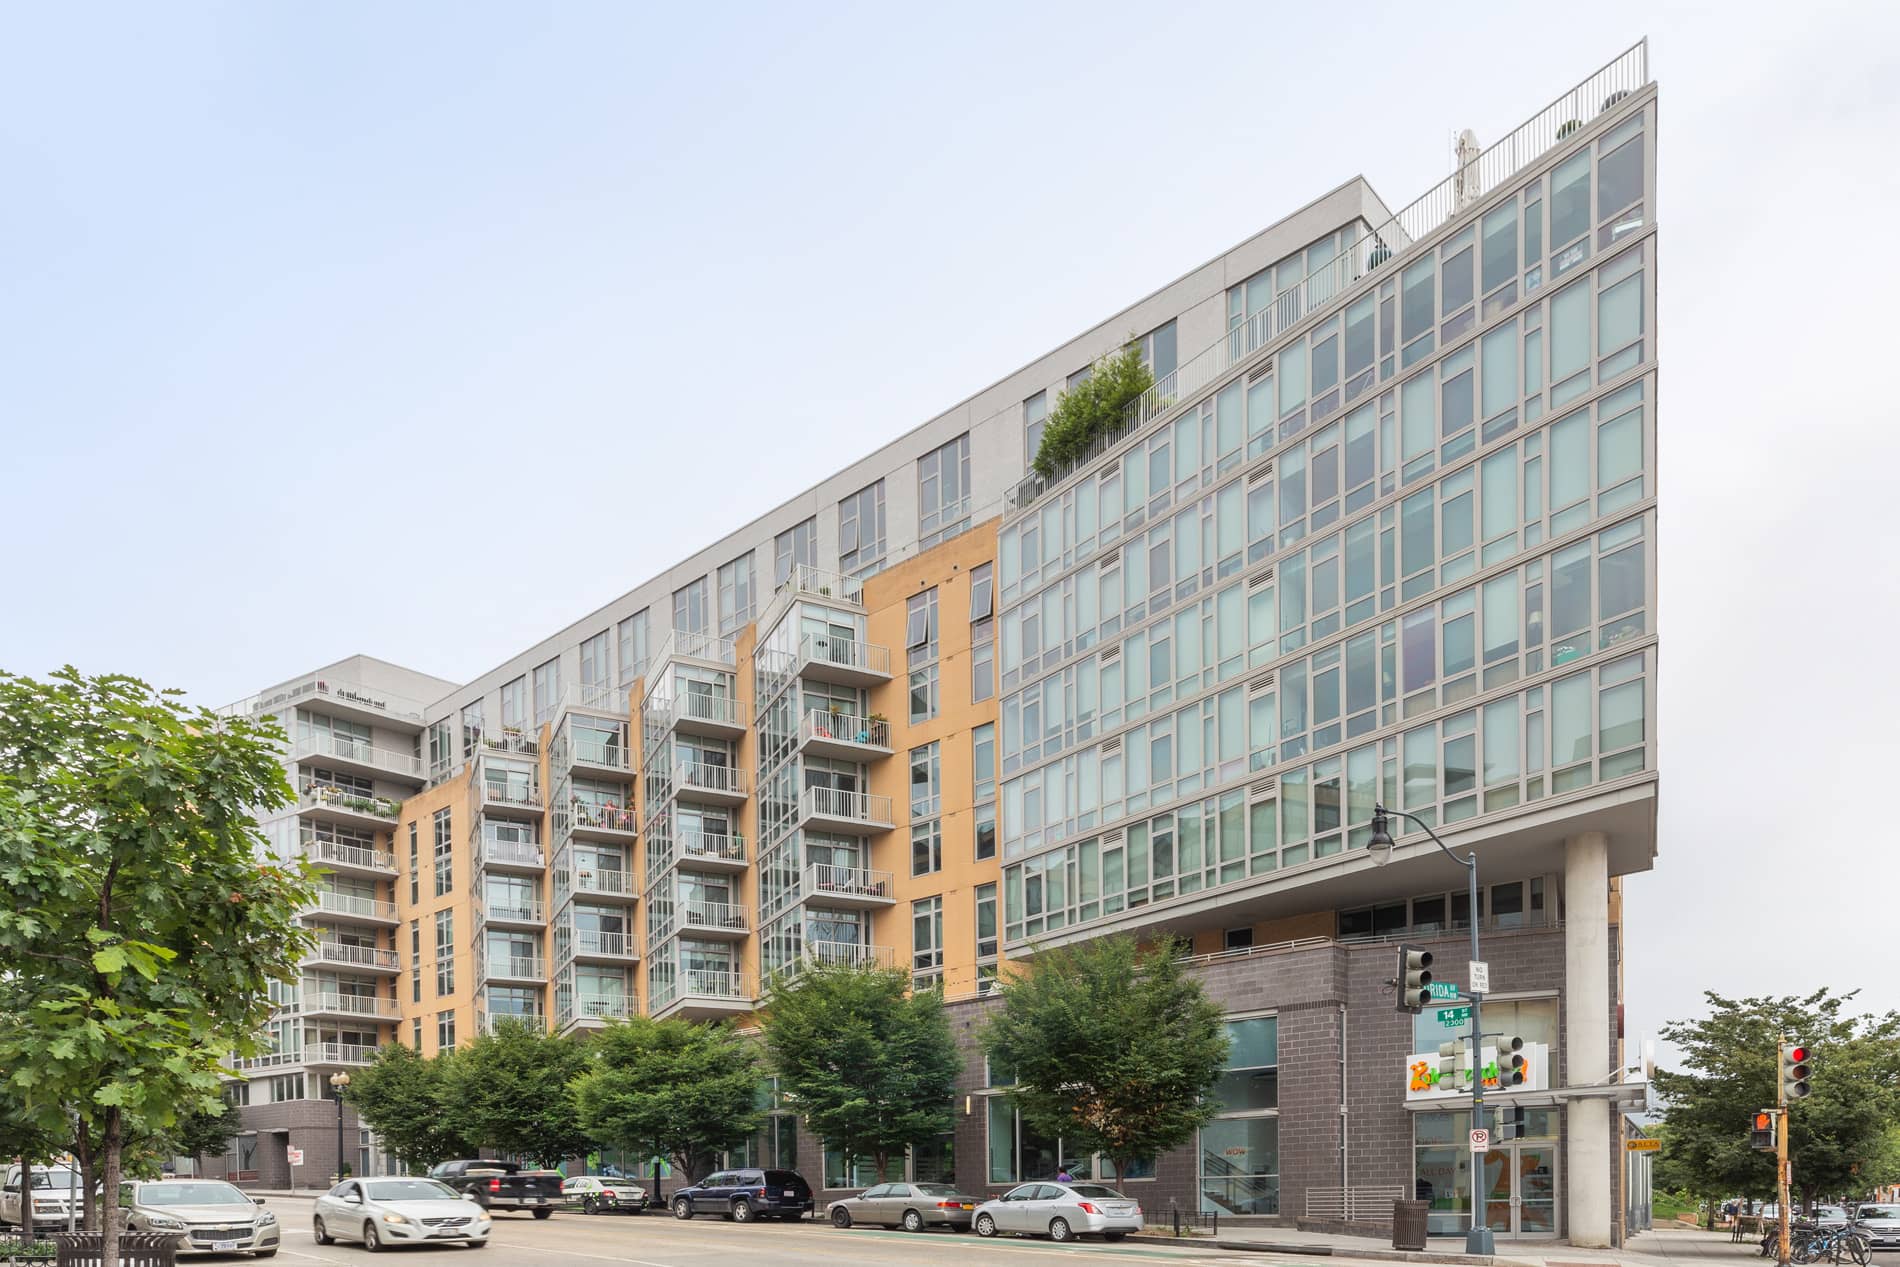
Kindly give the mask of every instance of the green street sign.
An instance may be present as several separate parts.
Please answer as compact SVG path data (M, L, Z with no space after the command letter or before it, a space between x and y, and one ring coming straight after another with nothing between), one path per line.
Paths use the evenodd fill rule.
M1470 1009L1467 1005L1455 1008L1439 1009L1436 1013L1436 1019L1439 1025L1446 1027L1468 1025L1470 1021Z
M1460 998L1459 987L1453 982L1432 981L1428 988L1430 998L1435 1001L1455 1001Z

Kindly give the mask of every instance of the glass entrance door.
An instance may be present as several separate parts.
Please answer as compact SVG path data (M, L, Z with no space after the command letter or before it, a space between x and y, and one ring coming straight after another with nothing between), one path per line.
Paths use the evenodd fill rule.
M1553 1237L1557 1234L1556 1205L1557 1144L1525 1142L1495 1146L1482 1156L1486 1197L1485 1222L1496 1235L1527 1239Z

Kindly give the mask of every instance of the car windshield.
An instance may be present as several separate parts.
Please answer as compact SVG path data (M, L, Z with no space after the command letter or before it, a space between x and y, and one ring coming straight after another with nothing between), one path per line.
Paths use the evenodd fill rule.
M1889 1205L1867 1206L1861 1208L1858 1215L1859 1220L1888 1220L1900 1218L1900 1206Z
M434 1180L416 1178L411 1179L383 1181L365 1184L370 1199L380 1201L459 1199L458 1194L451 1188Z
M1126 1199L1121 1193L1104 1185L1084 1183L1068 1185L1070 1191L1084 1198L1107 1199Z
M35 1170L32 1174L31 1188L36 1189L55 1188L80 1190L84 1186L77 1174L69 1170L57 1170L53 1171Z
M938 1183L918 1183L913 1186L917 1193L926 1196L944 1197L958 1195L958 1189L950 1185Z
M135 1198L139 1204L165 1207L227 1205L251 1205L251 1200L236 1187L224 1182L163 1182L140 1185Z

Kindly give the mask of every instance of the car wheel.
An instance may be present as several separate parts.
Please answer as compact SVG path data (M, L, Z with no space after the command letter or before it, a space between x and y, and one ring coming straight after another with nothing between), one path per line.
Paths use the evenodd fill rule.
M741 1199L734 1202L731 1208L731 1218L737 1223L749 1223L753 1221L755 1213L754 1208L748 1200Z
M374 1223L365 1222L363 1240L366 1251L372 1253L379 1252L384 1248Z
M538 1220L545 1220L552 1217L554 1211L552 1207L536 1207L532 1212L534 1218Z
M1048 1232L1051 1239L1057 1243L1067 1242L1076 1238L1071 1226L1066 1219L1058 1217L1050 1221Z
M676 1200L673 1204L673 1213L676 1218L683 1221L691 1219L693 1215L691 1202L684 1198Z
M831 1221L834 1226L841 1229L849 1229L852 1225L852 1216L847 1209L840 1207L832 1209L831 1216Z
M323 1220L317 1216L313 1220L313 1236L317 1245L328 1245L334 1243L334 1239L326 1230Z
M600 1210L600 1205L598 1200L593 1194L582 1196L581 1207L583 1213L590 1215L598 1214Z
M1116 1231L1104 1233L1104 1239L1111 1243L1115 1243L1123 1241L1128 1233L1125 1232Z
M919 1212L915 1210L906 1210L902 1217L902 1225L905 1231L919 1234L925 1230L924 1220Z
M996 1237L998 1230L994 1218L989 1213L981 1213L974 1219L974 1229L978 1236L986 1238Z

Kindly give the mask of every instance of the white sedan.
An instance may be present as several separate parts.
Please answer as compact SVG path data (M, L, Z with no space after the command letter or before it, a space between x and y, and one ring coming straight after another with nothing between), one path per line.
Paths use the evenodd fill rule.
M405 1244L460 1243L476 1249L486 1245L493 1226L488 1212L444 1184L429 1178L383 1178L345 1181L317 1199L313 1219L314 1238L320 1246L342 1239L360 1240L370 1252Z
M583 1212L590 1214L618 1210L643 1211L647 1204L647 1196L644 1188L627 1180L603 1176L578 1176L565 1179L562 1184L562 1194L568 1203L579 1205Z

